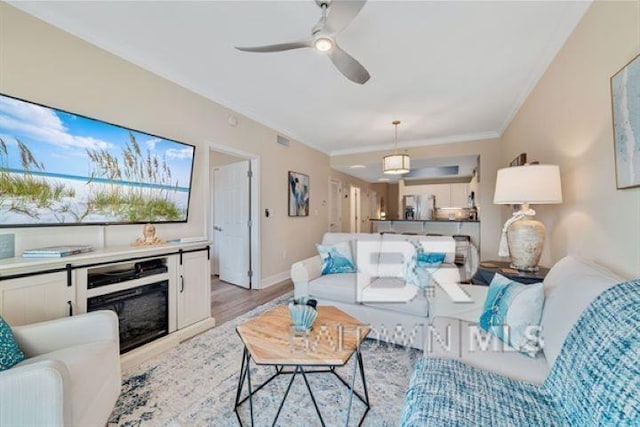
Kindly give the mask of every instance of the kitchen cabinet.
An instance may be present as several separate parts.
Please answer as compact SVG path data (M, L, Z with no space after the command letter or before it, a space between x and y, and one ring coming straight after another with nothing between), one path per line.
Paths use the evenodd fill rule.
M450 203L449 207L468 207L469 185L466 183L455 183L450 185Z
M208 258L208 252L204 251L190 252L181 254L181 260L178 271L177 292L177 328L181 329L208 318L211 313L211 303L210 262Z
M429 194L435 196L435 204L438 208L461 207L468 207L469 185L468 183L447 183L445 184L430 184L415 186L416 187L411 186L405 187L404 194Z
M431 184L426 186L427 190L426 194L433 194L435 197L435 203L436 207L450 207L451 198L450 185L448 184Z

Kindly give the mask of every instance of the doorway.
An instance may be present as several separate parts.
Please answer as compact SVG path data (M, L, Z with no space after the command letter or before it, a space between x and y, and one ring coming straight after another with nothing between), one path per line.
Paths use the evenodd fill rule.
M340 181L329 178L329 227L328 232L342 232L342 184Z
M214 283L230 284L247 289L259 288L259 224L258 209L259 191L257 183L258 158L223 147L211 146L209 157L210 188L208 192L210 201L207 224L208 234L213 243L212 248L211 267Z
M359 187L355 186L350 186L350 233L361 233L361 191Z

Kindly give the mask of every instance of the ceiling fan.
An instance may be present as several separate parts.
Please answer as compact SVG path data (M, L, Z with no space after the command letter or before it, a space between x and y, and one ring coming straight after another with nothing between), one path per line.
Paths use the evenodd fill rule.
M265 53L285 51L302 48L312 48L327 55L339 71L350 80L359 84L365 84L370 78L370 74L357 60L337 45L336 40L336 35L346 28L357 15L365 4L367 0L315 0L316 4L322 9L322 16L311 32L312 37L306 40L277 44L253 47L236 47L239 51Z

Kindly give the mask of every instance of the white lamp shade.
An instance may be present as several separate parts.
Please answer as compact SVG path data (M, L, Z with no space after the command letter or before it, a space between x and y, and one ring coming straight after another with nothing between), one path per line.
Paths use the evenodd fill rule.
M410 159L408 155L404 154L391 154L393 155L388 155L383 158L383 172L386 174L394 174L396 175L408 173L410 170Z
M559 166L555 165L530 165L528 166L520 166L505 168L498 170L496 185L494 196L494 204L553 204L562 203L562 196Z

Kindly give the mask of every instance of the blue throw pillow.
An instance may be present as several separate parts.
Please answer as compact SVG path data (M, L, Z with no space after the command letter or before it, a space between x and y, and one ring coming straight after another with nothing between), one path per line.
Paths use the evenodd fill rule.
M0 372L10 368L25 359L25 356L18 346L14 338L13 334L9 325L0 316Z
M356 270L351 253L351 250L349 242L342 242L334 245L316 245L323 264L321 272L322 275L344 273L355 273Z
M494 335L513 348L531 357L535 357L541 348L539 335L541 318L544 301L544 291L542 283L538 283L526 285L509 279L496 273L490 284L487 296L479 323L481 328Z
M425 289L432 286L433 274L445 260L446 254L434 252L429 252L425 253L423 248L417 244L416 246L416 253L406 265L404 273L405 281L421 289Z
M444 253L430 252L426 253L421 251L417 253L417 262L419 266L423 266L424 263L428 267L436 267L440 265L445 260L446 254Z

